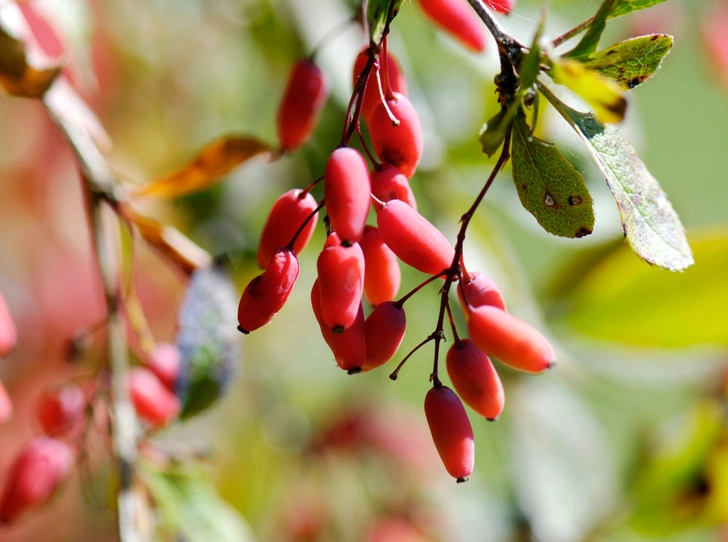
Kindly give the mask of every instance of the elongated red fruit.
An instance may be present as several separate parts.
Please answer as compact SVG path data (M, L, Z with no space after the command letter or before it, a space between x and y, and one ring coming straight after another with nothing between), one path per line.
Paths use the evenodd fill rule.
M406 328L406 317L404 309L397 306L393 301L387 301L377 305L373 311L366 319L364 323L366 342L366 362L362 368L364 372L383 365L395 355L403 339Z
M264 272L253 279L247 286L242 295L238 309L238 316L239 328L243 333L248 333L257 329L270 322L287 301L300 271L299 262L294 252L286 248L279 248L274 254Z
M17 331L14 323L1 292L0 294L0 357L5 356L15 348L17 341Z
M279 248L287 246L304 222L316 208L317 204L313 196L309 193L299 189L292 189L283 194L276 200L263 228L258 249L257 258L259 265L263 268L267 267L275 251ZM306 246L310 240L316 225L318 215L316 214L308 221L293 245L293 252L298 255Z
M403 201L409 204L413 209L417 210L417 205L416 200L406 176L396 167L391 165L384 164L370 172L371 188L371 193L378 199L385 202L395 199Z
M2 425L8 421L12 416L13 412L13 408L12 401L2 381L0 381L0 425Z
M484 305L471 310L468 326L470 337L477 347L515 369L531 373L539 373L548 369L554 365L555 353L553 348L546 338L532 326L512 315L494 306Z
M431 21L459 41L466 47L475 52L481 52L485 49L486 41L485 26L466 0L420 0L420 5L424 13L429 17Z
M355 320L362 300L365 267L362 249L358 243L345 244L339 240L335 232L327 240L326 246L320 254L317 263L318 276L320 284L320 302L322 319L327 327L336 333L340 333L351 326Z
M7 524L12 522L28 509L45 504L53 495L61 483L68 475L72 467L74 460L73 452L69 445L64 442L45 436L39 436L30 441L17 457L12 465L6 478L6 484L3 496L0 502L0 524Z
M485 0L485 3L495 11L506 15L510 13L514 7L516 2L515 0Z
M446 357L446 365L448 374L456 392L463 401L481 415L490 420L496 420L501 413L505 403L503 387L500 379L489 357L469 339L463 339L450 347Z
M472 308L478 307L484 305L489 305L497 307L505 311L506 307L503 297L495 281L489 276L479 272L474 272L463 276L459 282L457 288L458 297L467 319Z
M439 455L450 475L456 479L458 483L466 481L473 469L475 448L472 428L466 412L460 399L449 387L440 385L432 388L428 391L425 400L425 413L433 440Z
M411 178L415 171L423 152L423 137L419 119L416 111L409 99L401 94L395 92L391 98L387 98L386 103L393 116L400 122L396 125L390 117L384 103L380 102L374 107L369 118L370 134L372 144L377 155L385 164L390 164L398 167L407 178Z
M369 303L376 305L394 299L398 292L401 280L401 273L397 257L384 242L379 231L376 227L367 225L360 243L365 261L364 294Z
M432 224L410 206L399 200L390 200L377 212L377 220L380 233L384 241L402 261L424 273L432 275L438 274L451 265L454 257L454 250L445 236Z
M357 242L361 239L369 210L371 188L367 163L361 154L355 149L348 147L340 147L333 151L327 163L324 174L324 194L327 211L332 228L339 236L342 241Z
M315 127L328 94L328 85L323 73L310 59L301 59L294 66L279 108L277 118L278 135L283 149L288 150L293 150L304 144Z
M181 405L176 395L168 389L164 385L150 370L144 368L136 367L129 372L128 379L130 398L138 416L146 421L153 427L160 427L166 425L175 419L180 413Z
M334 355L337 365L351 374L359 373L366 360L365 321L362 308L360 303L354 323L342 333L334 333L324 322L321 315L321 295L319 279L317 279L312 287L311 298L312 309L321 329L322 336Z
M372 110L381 100L376 74L376 66L379 65L379 72L383 91L385 96L392 92L397 92L403 95L407 96L407 85L401 67L393 54L387 50L387 56L386 69L381 57L370 73L367 83L361 109L361 114L366 121L370 115ZM366 65L369 58L368 47L365 47L357 57L354 65L353 74L353 87L355 88L359 77Z
M56 436L67 433L78 427L84 418L87 401L83 390L78 386L72 383L68 383L43 395L38 403L37 416L43 430L47 435Z

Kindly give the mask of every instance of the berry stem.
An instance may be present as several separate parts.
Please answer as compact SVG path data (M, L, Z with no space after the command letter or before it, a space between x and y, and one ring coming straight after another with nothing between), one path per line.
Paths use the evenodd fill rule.
M325 205L325 200L322 199L317 206L306 218L295 233L285 248L292 251L295 243L308 224Z

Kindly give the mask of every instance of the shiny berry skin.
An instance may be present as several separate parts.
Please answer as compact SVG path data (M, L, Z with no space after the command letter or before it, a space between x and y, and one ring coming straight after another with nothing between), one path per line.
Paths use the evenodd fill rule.
M14 322L1 293L0 294L0 358L11 352L15 348L17 341L17 332Z
M37 406L37 416L43 430L47 435L56 436L70 432L81 423L84 418L87 401L83 390L75 384L69 383L42 396Z
M0 425L2 425L8 421L12 416L13 412L13 408L12 401L2 381L0 381Z
M489 276L479 272L473 272L463 276L457 286L458 297L466 317L468 319L471 308L487 305L495 306L502 310L506 310L505 302L499 288L493 279Z
M390 200L377 213L377 221L382 238L389 248L405 263L426 274L433 275L440 273L451 265L454 257L454 250L445 236L432 224L410 206L399 200Z
M367 225L360 243L365 261L364 294L369 303L376 305L394 299L398 292L401 280L401 273L397 257L384 242L379 231L376 227Z
M153 427L161 427L170 423L180 414L181 406L177 396L164 385L152 372L145 368L135 367L128 373L128 382L130 398L138 416L147 422Z
M555 353L553 348L546 338L532 326L510 314L494 306L484 305L471 310L468 322L468 328L471 339L476 346L489 355L497 358L502 362L515 369L531 373L540 373L554 366Z
M391 300L377 305L373 311L366 319L364 323L366 342L366 361L361 370L367 371L383 365L395 355L404 337L406 326L406 317L404 309L396 305Z
M313 196L309 193L305 193L299 189L292 189L280 196L273 205L262 231L257 254L257 261L261 268L266 268L275 251L279 248L287 246L306 219L316 209L317 204ZM293 245L293 252L297 255L304 249L310 240L317 222L318 214L316 214L309 221Z
M392 92L397 92L403 95L407 96L407 85L401 67L393 54L389 50L387 54L386 71L385 64L380 56L379 62L380 68L380 77L382 84L382 88L385 96ZM364 119L368 119L373 109L381 100L376 76L375 67L370 72L361 108L361 114ZM365 47L357 57L354 65L353 74L353 87L355 88L360 75L369 60L368 47Z
M328 93L328 85L323 73L310 59L301 59L294 66L279 108L277 118L277 126L278 134L282 148L286 150L293 150L301 146L307 139L315 127L322 109L325 104Z
M382 162L398 167L408 179L412 177L420 160L423 150L423 137L418 115L414 107L408 98L398 93L394 93L392 97L386 100L387 106L399 124L394 124L382 102L375 106L369 118L370 136L374 150Z
M327 240L325 248L321 252L317 261L318 278L320 285L320 303L322 319L327 327L336 333L341 333L355 322L361 301L363 292L365 265L363 251L358 243L346 244L340 241L334 232Z
M50 499L63 481L69 474L74 462L74 454L69 445L64 442L45 436L39 436L31 440L15 459L6 476L4 493L0 502L0 524L8 524L14 521L27 509L43 505Z
M355 149L348 147L340 147L333 151L327 162L324 174L324 195L327 212L332 228L342 241L357 242L361 239L369 210L371 188L367 164L363 156Z
M466 412L460 399L449 387L440 385L432 388L427 393L424 404L426 417L435 446L449 474L459 482L465 482L473 471L475 447L472 428Z
M448 33L466 47L475 52L481 52L485 49L486 41L486 29L482 22L466 0L420 0L420 5L423 11L433 23Z
M446 358L446 364L448 375L459 397L469 406L482 416L490 420L496 420L502 411L505 401L503 388L499 377L492 363L486 354L482 351L469 339L464 339L453 344L448 351Z
M417 210L417 205L416 200L406 176L396 167L390 165L385 164L373 170L370 175L372 195L384 202L394 199L398 199L407 203L414 209Z
M238 316L239 328L243 333L248 333L257 329L270 322L287 300L292 290L300 270L299 262L294 252L286 248L279 248L273 255L265 271L256 277L248 284L243 293L238 308Z
M148 357L144 361L146 367L151 370L164 385L170 390L175 390L180 372L180 353L177 345L170 343L157 343L155 347Z

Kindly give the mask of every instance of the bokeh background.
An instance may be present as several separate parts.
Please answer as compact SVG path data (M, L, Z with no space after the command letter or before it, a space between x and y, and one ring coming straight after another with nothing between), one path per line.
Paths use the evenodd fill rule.
M422 407L432 363L430 347L413 356L394 383L387 377L396 362L435 328L438 300L436 286L426 288L407 304L408 330L399 355L389 366L352 378L336 367L308 305L317 252L324 239L321 225L301 258L302 272L290 301L270 325L240 340L243 353L230 390L208 413L155 435L155 444L181 461L201 465L201 478L186 492L151 475L161 540L169 540L169 525L186 524L188 540L345 541L704 541L728 539L728 428L725 417L728 358L728 155L724 128L728 122L728 3L723 0L669 0L659 6L609 22L602 44L652 32L673 33L676 45L656 77L631 92L625 132L680 214L695 254L695 266L677 275L647 266L626 247L614 201L602 179L564 123L546 109L539 126L542 136L556 141L585 176L595 200L597 219L594 235L570 242L547 235L520 205L508 168L497 180L469 229L465 253L470 268L490 273L501 287L510 311L544 331L557 347L559 367L542 376L522 375L498 365L506 392L506 411L495 424L471 414L476 438L476 469L468 484L455 484L442 467L429 437ZM275 113L293 61L311 52L325 34L357 12L355 0L40 0L33 3L63 35L73 79L94 108L114 143L107 157L118 178L134 186L183 165L205 143L222 134L245 133L275 143ZM104 302L93 257L80 181L70 153L40 105L30 100L1 97L0 106L0 287L19 328L19 348L0 363L0 376L14 400L14 417L0 429L0 485L16 451L39 430L33 411L41 391L64 379L89 380L104 351L104 333L96 333L86 357L71 366L64 360L68 339L103 316ZM388 45L400 60L425 133L425 153L412 185L421 211L453 240L460 219L494 165L480 151L477 136L482 123L496 111L493 78L498 66L494 42L483 55L473 55L430 25L413 1L396 18ZM213 255L227 255L239 290L259 271L255 262L256 241L270 206L287 188L304 187L321 175L328 154L338 143L351 85L352 61L366 42L358 26L350 25L321 45L315 57L333 87L319 125L307 146L273 163L248 162L216 187L184 198L138 202L139 210L184 232ZM84 443L91 457L49 505L0 530L3 542L116 540L109 444L100 423ZM186 278L142 242L136 250L135 277L147 318L158 341L173 341ZM597 0L552 0L545 34L555 37L597 11ZM541 2L522 0L501 24L528 43L537 24ZM402 293L417 285L424 277L404 269Z

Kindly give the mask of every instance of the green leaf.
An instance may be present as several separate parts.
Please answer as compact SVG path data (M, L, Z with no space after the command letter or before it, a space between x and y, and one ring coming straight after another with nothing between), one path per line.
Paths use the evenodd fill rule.
M181 419L186 418L207 408L224 392L231 380L233 368L240 358L236 317L238 295L222 266L216 266L200 269L193 274L180 310L177 344L180 351L181 368L177 392L182 404Z
M546 11L544 8L541 13L540 21L533 38L531 46L528 53L523 59L519 68L520 90L525 91L535 83L537 77L540 72L541 62L541 49L539 44L545 25Z
M698 264L683 273L659 273L642 264L624 247L580 272L580 276L573 279L561 295L566 308L565 321L581 333L599 339L652 348L683 348L700 345L728 346L728 319L724 316L728 302L728 229L709 231L690 237Z
M499 112L488 120L482 127L479 138L483 151L489 158L502 146L511 118L506 122L507 116L507 108L501 108Z
M630 13L657 5L665 1L666 0L615 0L610 12L608 18L614 18L629 14Z
M665 34L652 34L623 41L581 60L585 66L618 83L624 91L633 88L652 76L659 67L663 59L671 50L673 43L673 37Z
M513 178L522 204L537 220L546 231L554 235L571 238L578 238L592 233L594 224L593 203L582 176L561 154L554 145L532 136L522 111L515 116L512 140L512 162Z
M548 93L544 93L586 141L593 157L605 176L608 185L617 203L622 220L623 230L627 240L639 257L651 264L673 271L683 270L695 263L680 220L659 184L636 154L630 143L617 127L599 124L592 114L577 112L561 102L555 103Z
M370 38L372 43L380 44L382 40L385 27L387 23L387 18L389 14L390 6L393 3L392 19L396 15L404 2L404 0L368 0L367 15L368 24L370 31Z
M619 0L604 0L588 28L587 32L575 48L563 55L565 58L576 58L587 57L597 50L601 36L606 26L606 21L615 3Z

